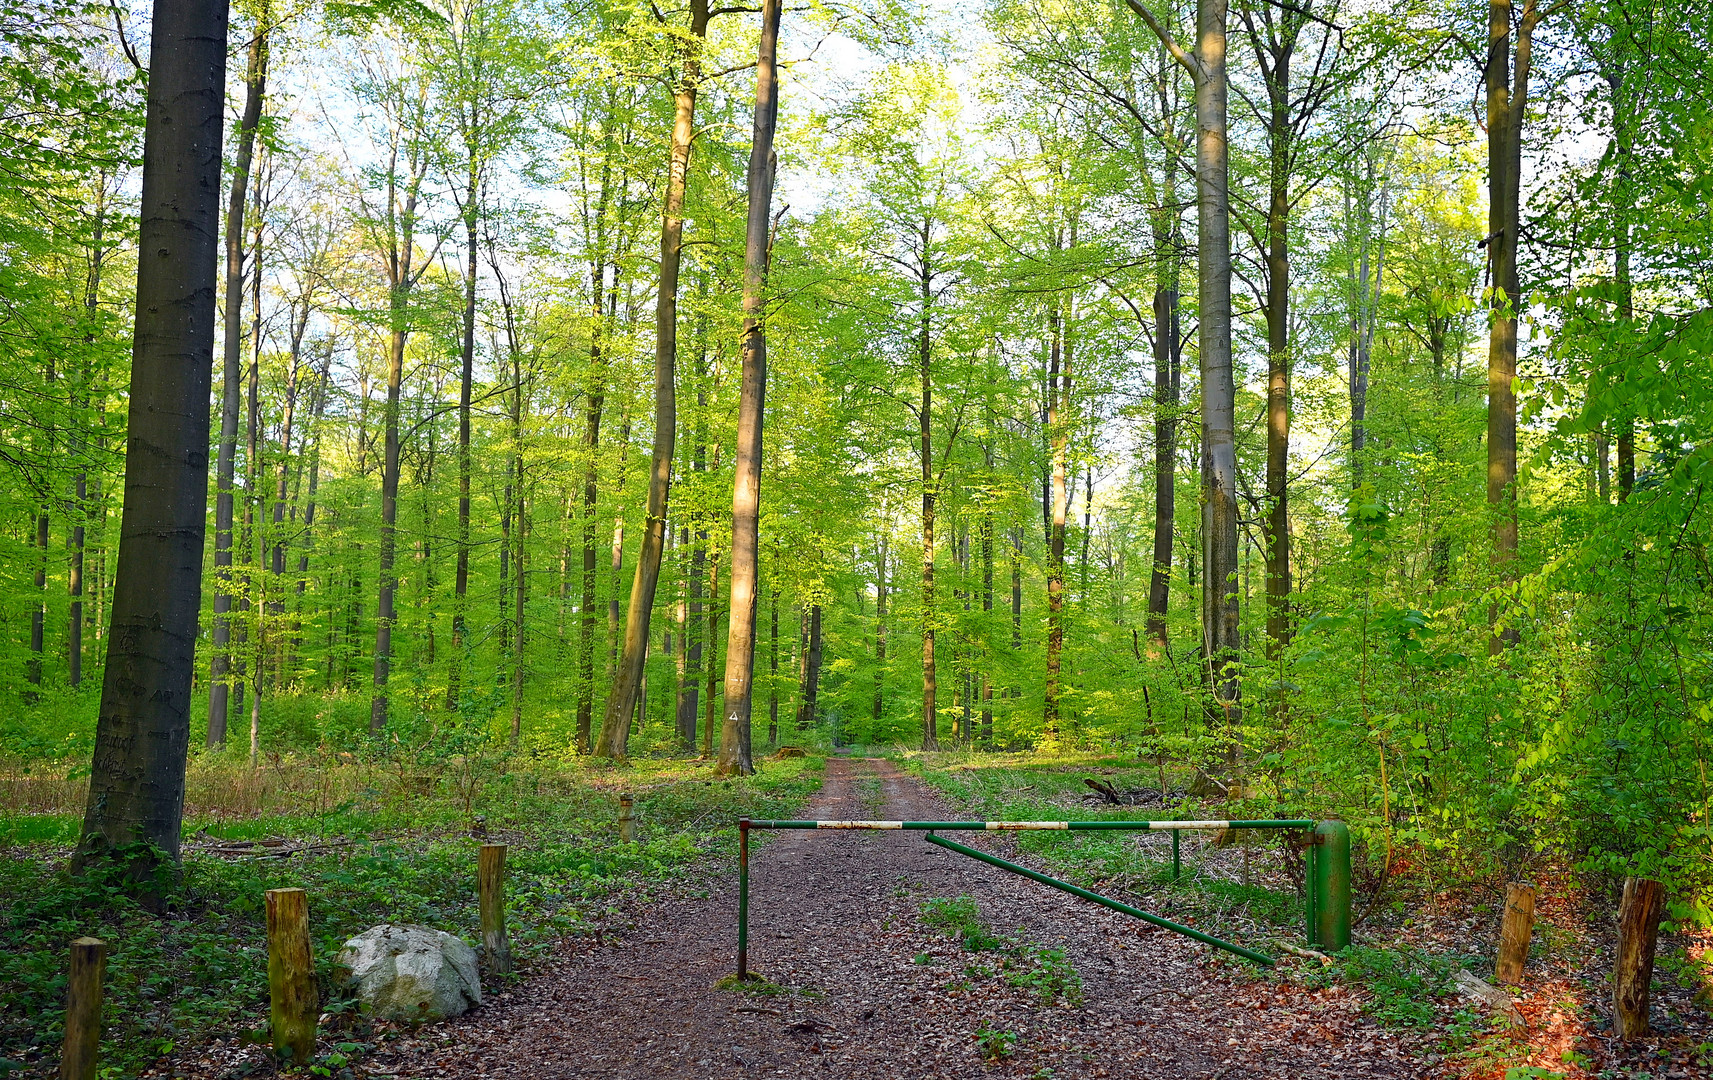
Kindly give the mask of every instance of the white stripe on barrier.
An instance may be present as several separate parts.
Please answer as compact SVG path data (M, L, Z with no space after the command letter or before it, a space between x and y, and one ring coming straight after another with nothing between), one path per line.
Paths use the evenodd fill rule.
M1065 830L1069 827L1067 822L1037 821L990 821L985 823L986 830L991 831L1057 830Z

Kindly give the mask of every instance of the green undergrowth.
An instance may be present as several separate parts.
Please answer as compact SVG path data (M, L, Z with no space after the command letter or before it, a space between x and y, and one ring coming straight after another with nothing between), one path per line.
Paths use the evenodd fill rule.
M1453 960L1410 947L1379 948L1354 945L1335 955L1333 966L1309 968L1302 979L1309 987L1320 988L1338 982L1363 986L1369 994L1363 1010L1377 1021L1390 1027L1425 1028L1434 1025L1440 1020L1434 1004L1454 992L1452 976L1457 967Z
M641 761L625 771L573 766L555 773L511 773L487 777L473 791L443 778L411 777L404 790L381 783L350 791L323 812L240 817L229 813L202 814L187 821L184 867L164 913L153 914L100 874L68 878L62 863L77 823L70 815L0 815L0 958L0 1059L39 1065L57 1057L62 1034L67 943L86 934L108 941L106 1032L100 1058L116 1078L210 1037L257 1030L266 1020L265 890L287 886L306 888L324 1009L339 1014L352 1008L333 981L333 960L344 939L383 922L423 924L477 941L476 849L484 840L508 844L508 921L515 954L526 967L564 936L603 927L622 931L633 904L699 865L735 859L737 816L790 817L820 785L823 757L769 761L752 779L718 781L704 764ZM206 847L267 838L301 849L286 859L212 854ZM633 790L640 833L634 846L617 842L615 793Z

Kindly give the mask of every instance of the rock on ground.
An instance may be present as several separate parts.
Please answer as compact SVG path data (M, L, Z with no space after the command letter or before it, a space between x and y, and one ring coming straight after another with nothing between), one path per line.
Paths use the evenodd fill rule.
M452 934L422 926L378 925L347 941L337 962L350 972L349 981L355 983L363 1009L378 1018L416 1022L435 1021L460 1015L482 1002L476 954L470 946Z

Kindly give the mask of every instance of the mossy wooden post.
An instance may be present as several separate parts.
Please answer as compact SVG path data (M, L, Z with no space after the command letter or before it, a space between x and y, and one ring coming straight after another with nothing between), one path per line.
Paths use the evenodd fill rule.
M631 794L626 793L619 796L619 835L621 843L634 843L636 839L636 825L634 813L634 800Z
M1535 891L1532 886L1521 883L1511 883L1508 887L1498 949L1494 980L1501 985L1522 985L1525 963L1530 947L1535 904Z
M502 844L482 844L479 851L478 871L479 915L483 949L483 964L489 974L506 974L514 970L505 923L504 881L507 847Z
M101 1027L106 944L96 938L82 937L71 942L69 979L62 1058L58 1075L61 1080L95 1080Z
M295 1065L308 1064L314 1057L319 1006L308 925L306 892L299 888L269 890L265 893L268 943L268 977L270 993L270 1023L272 1042L275 1051Z
M1614 1027L1618 1038L1628 1040L1643 1036L1649 1031L1649 1000L1659 925L1663 911L1664 891L1662 884L1654 880L1631 877L1626 878L1618 918L1618 945L1614 975Z

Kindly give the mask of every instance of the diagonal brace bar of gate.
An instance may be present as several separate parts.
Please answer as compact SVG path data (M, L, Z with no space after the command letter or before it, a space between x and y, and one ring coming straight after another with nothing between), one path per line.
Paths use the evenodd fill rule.
M1243 957L1265 967L1273 966L1275 961L1269 956L1226 941L1079 887L967 846L942 838L929 831L924 838L929 842L1090 901Z

